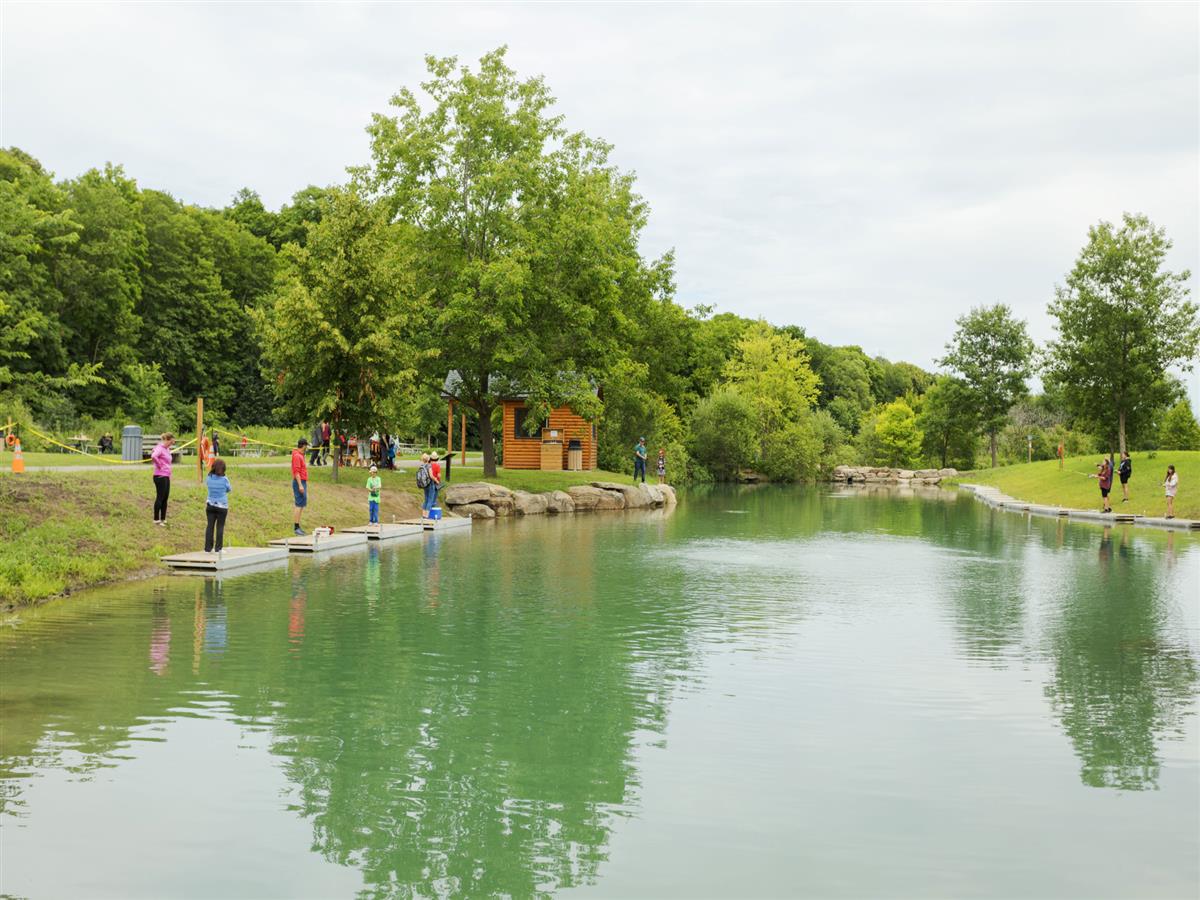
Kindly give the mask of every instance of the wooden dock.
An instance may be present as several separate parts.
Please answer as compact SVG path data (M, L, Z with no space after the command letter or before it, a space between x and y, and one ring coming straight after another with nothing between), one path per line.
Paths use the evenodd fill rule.
M433 520L420 518L405 520L400 524L421 526L426 531L441 531L459 528L470 527L473 521L470 517L445 517L439 520Z
M278 539L269 541L270 546L286 548L287 552L313 554L366 544L368 540L367 534L340 531L328 536L318 536L311 534Z
M385 541L407 536L423 534L424 529L420 524L406 523L393 523L371 524L344 529L345 533L358 533L365 534L370 541Z
M198 551L176 554L160 558L162 562L173 570L180 572L203 573L215 573L286 560L288 555L287 548L270 547L266 548L254 547L230 547L219 553Z

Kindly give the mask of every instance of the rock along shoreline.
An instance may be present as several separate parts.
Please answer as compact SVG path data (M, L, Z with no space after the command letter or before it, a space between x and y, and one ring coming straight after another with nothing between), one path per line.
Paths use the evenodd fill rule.
M628 485L611 482L596 481L588 485L577 485L567 489L538 493L513 490L487 482L479 482L451 485L441 492L440 501L452 514L481 519L491 519L499 517L550 514L568 514L606 510L671 508L678 503L672 486L651 484Z
M829 481L842 484L894 484L903 486L908 485L939 485L942 480L955 478L959 475L955 468L927 469L914 470L895 468L863 466L843 466L836 466L830 476Z

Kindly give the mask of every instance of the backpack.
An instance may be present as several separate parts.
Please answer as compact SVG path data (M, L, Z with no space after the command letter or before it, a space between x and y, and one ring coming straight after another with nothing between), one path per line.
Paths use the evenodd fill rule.
M424 489L428 487L432 482L428 463L421 465L418 469L416 475L416 484L419 488Z

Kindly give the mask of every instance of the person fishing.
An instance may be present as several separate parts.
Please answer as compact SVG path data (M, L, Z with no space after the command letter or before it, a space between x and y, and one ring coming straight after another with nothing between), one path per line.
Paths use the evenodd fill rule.
M1111 488L1113 475L1113 467L1110 459L1106 458L1096 465L1098 472L1087 476L1098 480L1103 505L1101 512L1112 513L1109 496Z
M1129 502L1129 494L1128 483L1132 473L1132 462L1128 451L1121 451L1121 459L1118 469L1118 474L1123 493L1123 497L1122 502Z

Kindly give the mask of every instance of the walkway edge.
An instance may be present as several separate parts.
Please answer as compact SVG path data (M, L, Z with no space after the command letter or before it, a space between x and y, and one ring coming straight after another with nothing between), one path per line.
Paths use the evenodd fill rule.
M1072 520L1106 524L1126 524L1172 530L1191 531L1200 531L1200 520L1142 516L1128 513L1104 513L1094 510L1084 510L1045 504L1037 504L1012 498L991 485L959 483L957 487L972 494L979 500L995 508L1013 512L1021 512L1049 517L1064 517Z

